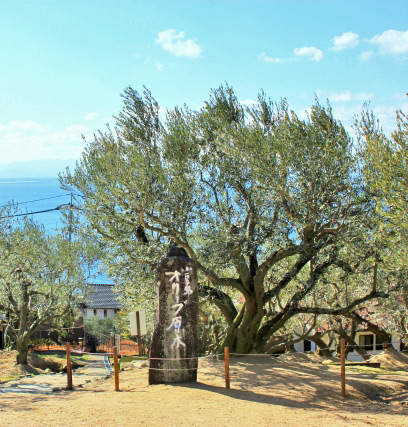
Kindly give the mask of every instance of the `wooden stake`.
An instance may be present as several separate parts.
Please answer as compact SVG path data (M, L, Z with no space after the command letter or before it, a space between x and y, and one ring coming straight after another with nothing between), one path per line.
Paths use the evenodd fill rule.
M225 347L227 348L224 348L225 369L225 380L226 388L229 389L230 389L230 384L229 365L229 348Z
M72 369L71 365L70 348L70 343L67 343L66 346L66 350L67 370L67 390L71 390L73 389L72 380Z
M345 349L345 339L341 339L340 341L341 345L341 373L340 371L341 377L341 393L342 397L346 397L345 377L345 358L346 354Z
M142 347L141 341L141 337L140 320L139 311L136 311L136 322L137 326L138 344L138 351L139 357L142 353L142 350L141 345Z
M115 346L113 347L114 363L114 368L115 386L115 391L119 391L119 373L118 360L117 347Z

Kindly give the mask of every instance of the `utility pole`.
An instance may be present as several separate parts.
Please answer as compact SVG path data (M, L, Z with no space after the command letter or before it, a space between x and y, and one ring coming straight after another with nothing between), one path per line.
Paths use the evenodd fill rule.
M60 210L69 210L69 219L68 217L69 223L68 229L69 237L69 242L73 241L72 240L73 219L73 195L71 190L70 197L70 203L68 204L64 204L60 205L55 209Z
M69 222L69 242L71 242L72 238L72 231L73 213L73 199L72 192L71 190L70 197L70 205Z

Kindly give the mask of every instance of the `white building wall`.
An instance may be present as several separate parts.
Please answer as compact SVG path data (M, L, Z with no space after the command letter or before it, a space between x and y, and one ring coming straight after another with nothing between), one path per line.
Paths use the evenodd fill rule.
M86 314L87 318L92 318L95 314L94 315L94 310L96 310L96 315L100 317L99 318L103 319L105 318L104 313L105 310L107 311L107 316L105 317L109 318L113 317L115 313L114 309L94 309L88 308L86 310Z
M355 341L357 345L359 342L359 337L362 335L374 335L374 345L373 350L366 350L369 355L375 355L380 354L383 350L382 348L378 350L376 348L376 335L371 333L372 332L357 332L356 334ZM364 360L355 350L352 350L347 356L347 360L354 362L360 362ZM399 351L400 349L400 340L398 339L394 336L392 336L391 341L392 344L395 349Z
M305 348L304 341L301 341L294 344L294 349L295 347L296 352L304 352L305 350ZM316 344L313 342L311 342L310 352L311 351L313 352L316 351Z
M380 354L383 350L382 348L376 351L376 336L370 332L365 331L363 332L358 332L357 331L355 341L357 345L359 342L359 337L362 335L374 335L373 340L373 350L366 350L369 355L373 355ZM348 361L360 362L364 360L354 349L347 356ZM304 341L301 341L294 344L294 347L297 352L304 352L305 350ZM391 342L394 348L399 351L400 349L400 340L392 335ZM311 351L317 351L318 349L315 343L311 342Z

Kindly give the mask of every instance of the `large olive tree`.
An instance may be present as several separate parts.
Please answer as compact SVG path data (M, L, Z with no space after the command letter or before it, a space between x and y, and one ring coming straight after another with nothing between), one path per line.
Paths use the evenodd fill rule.
M254 105L247 108L240 104L232 89L226 85L213 91L209 99L199 111L192 111L185 107L168 111L164 124L160 120L158 104L146 89L142 95L130 87L125 90L123 110L118 115L115 128L95 134L93 141L88 144L74 171L67 170L61 179L63 185L78 192L77 202L92 227L108 245L110 273L119 279L126 298L140 300L149 296L153 287L152 270L171 242L184 247L199 269L201 297L216 305L222 314L227 328L223 344L236 351L264 350L266 343L298 313L341 314L353 309L360 303L385 294L367 282L347 298L325 300L325 278L337 271L344 272L351 267L343 259L348 258L344 246L358 240L367 223L372 205L367 197L350 137L330 109L316 102L305 121L292 112L284 101L274 105L262 92Z

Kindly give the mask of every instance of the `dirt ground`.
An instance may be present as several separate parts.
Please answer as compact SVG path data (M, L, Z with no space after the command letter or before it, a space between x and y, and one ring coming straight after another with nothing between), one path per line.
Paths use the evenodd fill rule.
M37 375L38 374L43 374L46 370L54 372L66 371L66 362L65 357L62 358L44 355L43 358L31 352L28 356L29 365L15 365L17 351L0 351L0 381L6 379L13 379L16 377L23 376L29 374ZM82 365L81 363L74 359L73 359L71 363L74 369Z
M266 356L252 356L231 359L231 390L225 389L223 373L224 361L211 358L200 359L198 382L194 384L148 386L147 381L148 368L142 362L135 362L120 373L120 392L114 392L114 378L93 382L85 387L71 391L56 392L50 395L10 394L0 395L0 426L72 426L91 425L108 426L112 425L143 426L305 426L408 426L408 406L400 404L408 399L408 372L399 370L388 371L380 376L374 368L347 368L347 399L340 397L339 366L331 366L321 363L317 356L293 355L284 355L277 359Z

